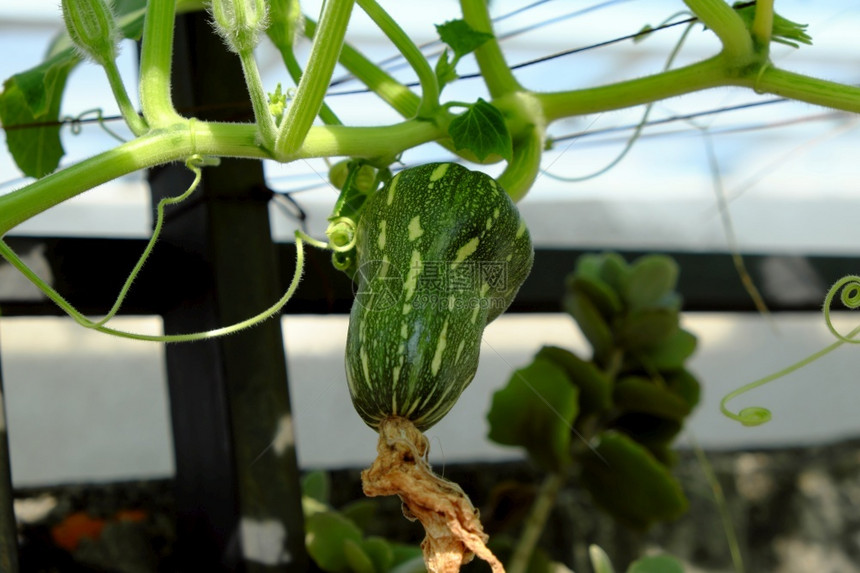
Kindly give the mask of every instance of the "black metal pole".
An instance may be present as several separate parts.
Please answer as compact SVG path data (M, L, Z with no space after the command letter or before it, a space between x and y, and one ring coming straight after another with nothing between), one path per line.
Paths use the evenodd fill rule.
M303 571L307 570L297 462L292 439L292 422L282 335L278 318L228 337L167 346L166 357L175 451L178 524L178 569L184 571ZM205 330L240 321L270 306L282 294L275 249L269 230L268 197L260 161L224 160L218 168L206 168L200 188L192 199L169 212L158 248L182 252L181 262L165 280L164 328L167 333ZM174 56L174 100L177 106L202 119L238 120L251 118L247 105L236 111L235 103L248 101L237 57L226 52L203 15L190 15L178 18ZM153 201L183 192L192 179L186 167L172 164L150 172Z
M14 512L14 498L11 477L11 466L6 419L5 397L3 392L2 375L2 367L0 367L0 572L17 573L18 569L18 561L17 530Z

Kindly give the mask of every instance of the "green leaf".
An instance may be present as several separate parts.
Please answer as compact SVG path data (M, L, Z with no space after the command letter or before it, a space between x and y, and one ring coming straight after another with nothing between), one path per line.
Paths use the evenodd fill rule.
M605 282L599 278L587 276L574 276L568 278L567 284L568 290L577 290L588 296L605 318L610 319L617 314L622 313L623 307L620 298L612 288Z
M535 462L547 471L557 471L571 463L569 449L572 425L578 413L577 388L571 384L565 371L548 360L536 357L530 365L513 373L506 387L496 392L493 397L491 407L487 417L490 426L489 439L501 444L524 447Z
M595 357L602 363L606 362L614 347L614 337L608 325L594 303L586 296L579 292L573 292L565 296L563 303L564 308L577 322L580 329L594 349Z
M440 90L446 85L454 81L459 77L456 71L456 60L449 60L449 50L446 48L442 53L437 61L435 68L435 73L440 86Z
M426 569L423 556L421 550L417 549L417 555L413 556L408 559L399 562L395 559L395 564L391 570L387 573L426 573Z
M493 38L492 34L475 30L464 20L458 19L446 22L440 25L436 25L437 32L441 40L453 49L454 57L454 66L459 59L475 50L487 41Z
M391 570L394 563L394 552L390 543L382 537L367 537L362 544L363 552L369 557L373 564L375 571L382 573L386 573Z
M669 389L660 387L651 380L636 376L622 378L616 383L613 395L615 403L623 412L635 412L651 414L669 419L681 421L690 413L690 406L686 400Z
M666 381L667 387L680 397L685 400L691 410L699 403L701 390L700 384L694 375L686 369L681 369L668 377Z
M567 568L558 563L553 561L544 549L538 546L532 550L528 563L525 569L525 573L560 573ZM516 540L509 535L500 533L491 535L490 539L487 546L502 563L509 563L515 551L516 545ZM471 568L463 570L469 571Z
M453 119L449 125L448 132L457 150L468 150L474 153L478 160L482 161L492 154L496 154L508 160L512 159L512 140L503 116L499 110L491 104L480 98L477 102L468 107L466 111Z
M625 299L632 309L646 308L656 306L660 300L671 293L675 288L679 271L677 263L670 257L662 255L648 255L638 259L634 262L623 293Z
M365 552L360 544L351 539L345 539L343 548L344 550L344 555L349 566L349 570L356 573L376 573L376 569L372 560Z
M682 368L687 359L694 353L697 343L696 336L686 330L679 328L673 335L657 345L646 350L643 354L643 360L651 370L662 371L678 370Z
M69 72L79 60L70 49L59 54L28 71L16 74L4 82L4 89L0 96L0 120L5 128L7 145L17 165L25 175L38 178L48 174L56 169L64 153L60 138L59 113L62 95Z
M594 278L602 281L601 272L604 262L605 255L601 254L582 254L577 260L574 271L571 276L580 276Z
M678 310L655 308L634 311L625 316L616 328L616 339L618 344L624 348L631 350L646 349L656 347L674 336L678 329Z
M609 431L601 434L595 447L596 453L587 452L582 457L583 468L582 481L596 502L620 521L638 529L645 529L656 522L678 518L687 510L688 503L679 485L664 466L657 461L644 447L621 433Z
M340 508L340 513L345 517L349 519L364 531L374 524L376 517L376 513L378 506L373 500L367 499L357 499Z
M306 546L309 554L320 568L331 573L338 573L348 571L350 564L345 547L348 541L355 543L360 543L362 539L362 534L358 527L349 520L335 512L330 511L315 514L306 519Z
M301 487L302 495L326 505L329 503L330 481L327 473L320 470L309 472L302 480Z
M682 422L650 414L639 412L628 412L621 415L612 422L612 428L622 432L653 452L669 446L682 429Z
M610 559L604 550L596 544L589 545L589 556L593 566L595 573L615 573Z
M621 255L612 252L601 255L603 259L600 271L600 277L620 295L625 292L627 282L631 272L631 268Z
M549 360L564 370L570 381L579 388L579 407L581 415L602 412L608 410L612 407L612 382L594 363L585 361L566 349L552 346L544 346L535 357Z
M0 122L5 128L7 146L17 165L25 175L38 178L55 171L64 153L60 138L59 111L68 74L80 61L67 34L60 35L53 41L45 61L31 69L17 74L6 80L0 98ZM118 0L115 5L115 11L123 38L140 39L145 11L145 0ZM27 126L19 129L13 126Z
M626 573L683 573L683 566L677 559L669 555L660 555L656 556L645 557L637 560L631 564Z

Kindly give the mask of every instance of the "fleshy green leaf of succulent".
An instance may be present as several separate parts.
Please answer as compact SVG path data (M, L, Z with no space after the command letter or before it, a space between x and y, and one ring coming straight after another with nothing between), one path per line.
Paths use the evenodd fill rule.
M267 6L265 0L212 0L210 7L214 28L224 41L229 50L238 54L248 53L254 49L260 40L260 34L266 30L268 22Z
M487 416L490 427L489 438L500 444L524 447L535 462L547 471L559 471L571 462L569 450L573 424L578 414L578 390L569 380L565 371L551 361L541 358L536 358L531 364L514 372L506 387L494 393L490 411Z
M656 306L660 306L661 301L671 294L676 287L679 271L677 263L670 257L663 255L646 255L634 261L626 281L624 290L621 294L631 309L647 308Z
M348 565L348 571L356 573L375 573L374 563L364 550L361 544L351 539L345 539L343 546L343 553Z
M583 334L589 342L594 350L594 358L602 365L607 363L615 348L615 342L612 330L598 308L590 298L581 292L575 290L565 296L563 302L564 310L573 316Z
M477 102L469 106L467 110L453 119L449 125L448 132L457 150L471 150L481 162L494 153L508 160L512 158L513 149L511 136L501 112L495 106L480 98Z
M627 376L617 381L613 393L615 404L622 412L635 412L651 414L670 419L681 421L690 413L691 407L687 400L667 388L658 385L650 379L638 376Z
M650 451L656 456L659 452L667 450L671 443L681 431L683 422L651 414L639 412L628 412L620 415L611 422L611 428L622 433ZM667 465L665 458L661 456L657 456L657 460Z
M389 542L381 537L369 537L364 539L361 546L365 555L367 555L373 564L375 572L390 572L394 562L394 552Z
M582 480L596 502L620 520L638 529L645 529L653 523L678 518L687 508L688 502L679 485L666 468L653 457L647 449L622 433L609 431L600 435L595 444L595 452L582 456L583 469Z
M677 310L661 308L647 308L628 312L618 320L614 327L615 344L626 350L639 350L653 348L672 338L677 332L679 328L679 314Z
M589 546L589 556L595 573L615 573L613 566L609 557L603 549L597 545L593 544Z
M627 570L627 573L684 573L683 565L677 559L669 555L660 555L644 557L633 562Z
M680 327L675 333L658 345L649 348L637 356L645 368L656 371L673 371L682 368L687 359L694 353L697 343L696 336Z
M302 495L310 498L323 504L328 504L329 500L330 482L327 473L320 471L314 471L307 474L303 479L301 485Z
M569 380L579 388L579 399L580 415L586 415L604 412L612 408L612 381L592 362L583 360L568 350L553 346L544 346L535 357L548 360L566 372Z
M701 390L701 385L695 376L689 371L685 369L681 369L668 375L666 379L666 386L670 389L677 395L685 400L691 410L697 406L700 400Z
M348 540L359 544L362 539L362 533L356 525L338 513L333 511L314 514L305 520L306 540L306 546L309 554L318 566L325 571L336 572L348 570L349 561L345 553L345 544Z
M114 15L109 4L104 0L62 0L61 4L65 26L72 41L81 54L101 65L116 59L120 36Z
M600 277L604 281L619 294L625 291L627 282L631 272L631 267L620 254L612 252L600 255L601 259L600 270Z
M605 319L610 320L616 315L623 311L623 306L620 298L616 292L607 283L597 276L575 274L568 277L566 282L568 290L581 292L591 300Z

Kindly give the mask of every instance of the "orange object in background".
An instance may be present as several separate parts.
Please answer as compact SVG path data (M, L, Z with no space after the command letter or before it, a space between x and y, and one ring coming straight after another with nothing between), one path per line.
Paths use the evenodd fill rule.
M116 522L127 522L138 523L144 521L148 515L147 511L136 509L119 510L111 519L94 518L85 512L76 512L69 515L61 522L51 529L51 535L55 545L73 553L78 547L82 539L87 538L95 541L99 539L106 525Z
M93 518L84 512L75 512L66 517L63 521L51 528L51 535L53 540L56 545L70 552L75 551L79 545L81 540L85 538L95 540L99 538L106 524L106 520Z

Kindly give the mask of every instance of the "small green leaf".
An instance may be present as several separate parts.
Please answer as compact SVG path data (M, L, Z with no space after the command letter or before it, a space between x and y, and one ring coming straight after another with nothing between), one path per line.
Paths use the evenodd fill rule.
M456 60L449 60L449 50L446 48L442 53L437 61L435 68L435 73L441 89L441 88L457 79L459 77L456 71Z
M691 411L699 402L701 389L700 384L694 375L685 369L681 369L668 377L666 382L669 389L686 401Z
M459 59L475 50L487 41L493 38L492 34L475 30L464 20L458 19L446 22L440 25L436 25L437 32L441 40L452 48L454 55L454 66Z
M363 552L369 557L373 564L375 571L382 573L386 573L390 571L394 563L394 552L390 543L382 537L367 537L362 544Z
M678 311L659 308L654 308L630 312L620 320L615 329L617 343L624 348L631 350L646 349L654 348L674 336L678 329Z
M696 336L686 330L679 328L675 333L660 344L646 350L643 354L642 361L646 362L649 369L659 371L677 370L683 367L686 360L694 353L697 343Z
M345 547L348 541L355 543L360 543L362 539L362 534L358 527L349 520L335 512L330 511L315 514L306 519L306 546L309 554L320 568L331 573L338 573L348 571L350 564Z
M69 34L59 34L52 43L45 61L31 69L14 75L4 82L4 88L0 95L0 122L5 128L7 146L17 165L25 175L38 178L53 172L57 167L64 153L60 138L59 111L68 74L81 61L74 50ZM120 30L124 38L140 39L145 11L145 0L119 0L114 5ZM15 125L28 127L14 128Z
M668 447L681 430L683 426L681 421L675 420L640 412L628 412L621 415L612 422L613 429L619 430L640 444L653 451L661 448Z
M364 531L373 525L376 518L376 513L378 506L373 500L367 499L357 499L340 508L340 513L345 517L349 519Z
M496 154L508 160L512 159L512 140L503 116L499 110L491 104L480 98L463 113L454 118L449 125L448 132L457 150L468 150L474 153L478 160L482 161L492 154Z
M622 256L616 253L610 252L602 255L603 261L601 266L600 275L602 279L620 295L625 292L626 287L631 271L630 265L626 262Z
M417 555L409 558L409 559L398 562L396 559L393 568L387 573L426 573L426 569L423 556L421 550L418 548Z
M330 481L327 473L320 470L309 472L302 480L301 487L302 495L310 498L323 504L329 504Z
M25 175L38 178L53 172L57 167L64 153L60 138L59 113L62 95L69 72L79 59L70 50L59 54L28 71L17 74L5 81L3 91L0 95L0 120L5 128L7 145L17 165Z
M571 384L564 370L548 360L536 357L530 365L514 372L506 386L494 394L487 418L490 426L489 439L501 444L524 447L535 462L547 471L557 471L570 463L569 449L572 425L578 414L577 388Z
M549 360L564 370L570 381L579 388L579 406L581 414L590 414L602 412L608 410L612 407L612 382L594 363L583 360L573 353L565 349L552 346L544 346L535 357Z
M683 566L677 559L669 555L660 555L656 556L645 557L637 560L631 564L626 573L683 573Z
M589 556L593 566L595 573L615 573L610 559L604 550L596 544L589 545Z
M620 379L616 384L613 394L615 403L622 411L646 413L671 419L681 421L690 413L690 405L680 396L668 389L659 387L652 381L646 378L635 376L631 376Z
M594 349L595 357L601 362L605 362L613 350L614 340L611 330L597 308L591 300L583 294L578 292L574 292L565 296L563 302L564 309L573 316L582 332Z
M582 254L577 260L574 271L571 276L582 276L603 280L600 273L604 263L604 254Z
M568 279L567 284L568 290L578 290L588 296L605 318L610 319L615 315L621 313L623 308L620 298L612 288L600 278L585 276L573 276Z
M597 504L607 510L617 519L639 529L645 529L655 522L675 519L686 511L688 503L678 483L663 465L658 462L644 447L623 434L611 431L601 434L595 447L596 453L588 452L582 456L583 469L582 480Z
M344 555L349 566L349 570L355 573L377 573L373 562L359 543L347 538L344 542Z
M524 573L561 573L568 569L559 563L553 561L545 550L538 546L533 549L526 567ZM515 551L516 545L516 540L509 535L502 533L492 534L488 543L488 547L497 558L503 563L509 563ZM463 570L468 572L470 567Z
M662 255L648 255L638 259L633 263L630 275L626 283L623 295L632 309L645 308L655 306L661 299L672 292L676 285L679 272L678 265L672 258Z

